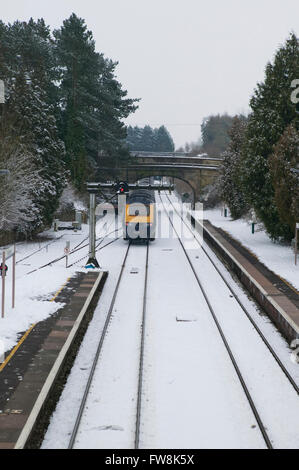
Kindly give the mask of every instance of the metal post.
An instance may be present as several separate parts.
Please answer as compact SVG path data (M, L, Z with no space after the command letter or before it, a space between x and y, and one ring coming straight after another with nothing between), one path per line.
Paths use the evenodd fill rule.
M297 265L297 260L298 244L298 237L299 223L296 223L295 232L295 265Z
M16 246L14 243L14 250L12 264L12 307L14 310L15 306L15 276L16 258Z
M89 221L89 258L87 264L88 264L92 263L95 267L99 268L100 267L98 262L96 259L95 251L96 233L96 228L95 207L95 192L90 192L90 200Z
M64 250L66 257L66 269L68 266L68 256L70 252L70 241L66 241L66 245Z
M5 250L3 250L2 259L2 318L4 318L5 302L5 267L6 259Z

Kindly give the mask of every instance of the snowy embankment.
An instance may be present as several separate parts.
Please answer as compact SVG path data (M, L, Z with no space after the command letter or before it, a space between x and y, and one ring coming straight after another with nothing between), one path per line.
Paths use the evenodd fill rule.
M243 219L236 220L232 220L229 215L225 217L221 213L221 207L204 211L203 217L208 220L216 227L223 229L247 248L266 266L276 274L290 283L297 289L299 289L299 259L296 267L294 261L294 250L289 246L284 246L271 240L265 231L256 231L252 234L251 229L251 225Z

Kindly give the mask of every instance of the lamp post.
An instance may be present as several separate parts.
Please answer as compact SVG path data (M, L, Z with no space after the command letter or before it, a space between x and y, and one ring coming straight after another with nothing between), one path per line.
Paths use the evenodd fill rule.
M98 262L96 258L96 250L95 246L96 238L96 217L95 213L96 205L96 201L95 197L97 192L97 189L88 187L88 191L90 195L89 219L89 258L87 264L93 264L96 268L100 267Z

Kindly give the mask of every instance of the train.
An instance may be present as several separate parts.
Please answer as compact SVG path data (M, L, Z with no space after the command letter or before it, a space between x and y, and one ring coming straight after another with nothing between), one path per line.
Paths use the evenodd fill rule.
M124 240L137 241L154 241L156 234L156 210L155 195L153 190L141 189L137 189L130 192L126 197L126 202L124 210L123 223L123 236Z

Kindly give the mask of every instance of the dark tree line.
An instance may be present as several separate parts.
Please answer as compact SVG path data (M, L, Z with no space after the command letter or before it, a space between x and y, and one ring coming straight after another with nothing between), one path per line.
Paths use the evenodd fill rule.
M175 146L172 138L165 126L153 129L148 125L143 128L136 126L135 127L129 126L127 130L127 137L126 141L128 146L130 150L135 151L143 151L166 152L174 152Z
M232 126L233 122L233 117L226 114L222 115L210 116L204 119L202 124L201 129L202 142L201 151L209 154L215 156L219 156L227 147L230 141L229 132Z
M195 143L187 143L184 148L179 148L178 150L187 152L194 156L201 153L206 153L211 156L218 157L226 150L230 140L229 132L233 124L234 118L227 114L219 115L211 115L203 119L201 127L201 138Z
M119 158L128 154L125 143L127 131L123 119L136 110L136 100L127 98L127 94L115 77L115 69L117 64L96 51L92 33L88 30L84 20L72 14L70 18L64 21L62 27L52 33L43 19L5 24L0 21L0 78L5 84L5 104L0 104L0 167L11 168L16 155L20 155L19 175L24 173L23 181L27 181L27 174L31 172L33 176L32 184L22 199L29 201L19 211L18 217L13 217L11 210L0 204L0 230L16 230L30 232L38 230L51 222L67 179L78 189L82 190L87 179L95 176L100 163L101 155ZM0 189L0 203L4 196ZM20 192L24 195L24 188L20 188ZM11 201L9 208L15 207ZM16 202L19 196L15 194Z

